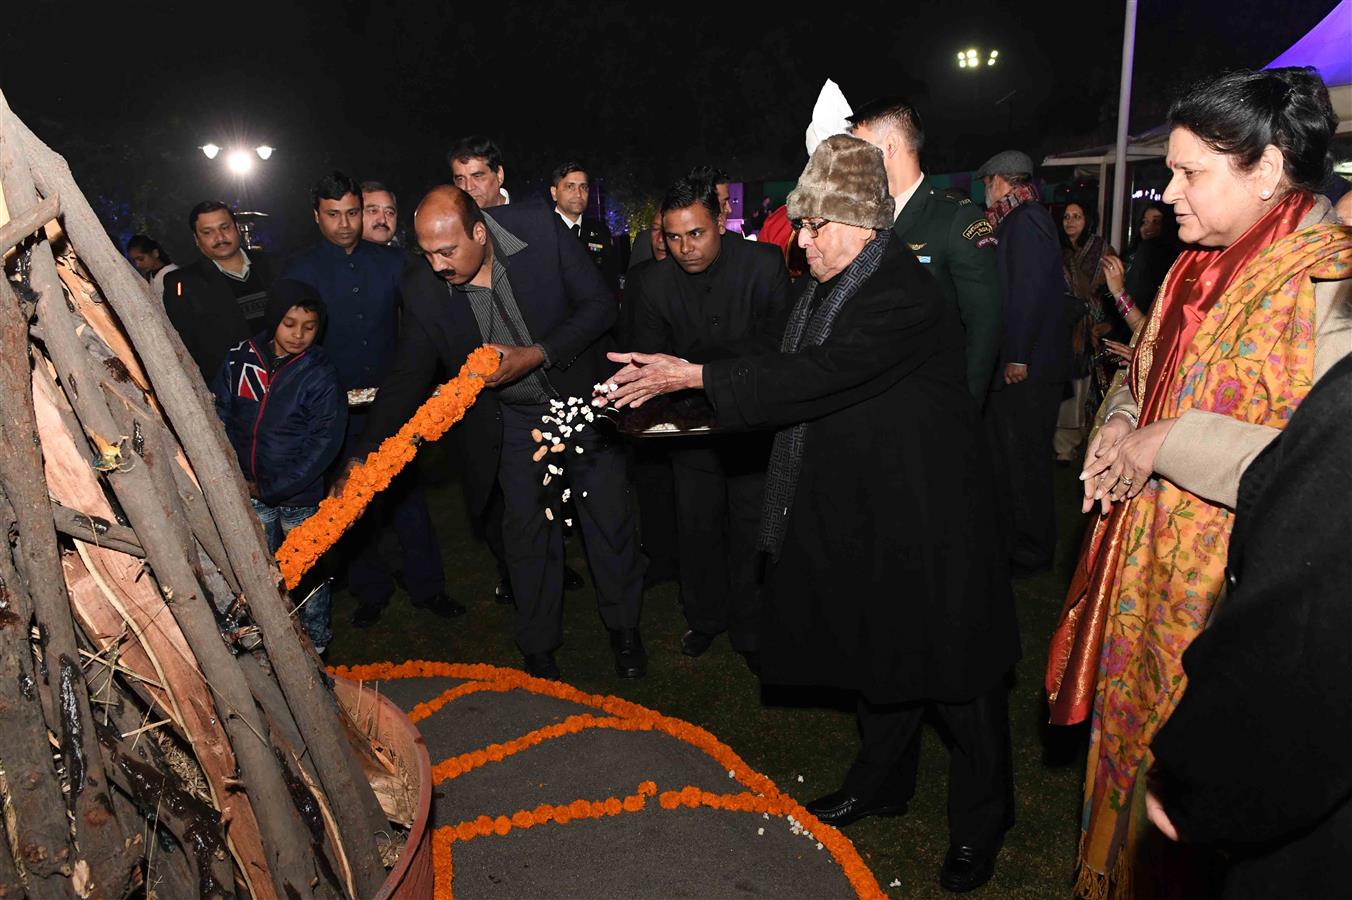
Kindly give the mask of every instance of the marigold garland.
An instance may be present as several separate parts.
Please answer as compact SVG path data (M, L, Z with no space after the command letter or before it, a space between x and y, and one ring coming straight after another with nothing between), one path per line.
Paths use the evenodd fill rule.
M658 730L694 746L718 762L748 791L735 794L715 794L693 786L659 794L652 780L641 783L636 794L597 801L579 799L564 805L545 804L492 819L486 816L437 829L432 836L436 899L452 900L452 843L494 834L505 835L511 830L637 812L645 808L647 798L657 796L660 809L673 810L682 805L787 817L808 831L833 857L860 898L882 898L886 896L848 838L817 819L791 797L781 792L771 779L751 769L732 749L702 728L614 696L588 694L563 683L532 677L521 671L484 664L463 664L415 660L399 664L386 663L330 667L330 673L357 680L394 680L437 677L461 679L465 681L415 709L434 706L423 718L457 697L483 690L503 691L520 689L608 712L608 717L579 714L506 742L447 759L433 768L434 781L439 783L547 740L593 727L625 731Z
M498 352L486 346L471 352L457 375L441 386L394 435L388 438L351 472L339 496L323 499L315 514L289 533L276 555L287 590L294 589L302 577L357 519L376 494L385 489L396 475L415 457L420 441L435 441L463 417L482 389L484 378L497 370L499 362Z

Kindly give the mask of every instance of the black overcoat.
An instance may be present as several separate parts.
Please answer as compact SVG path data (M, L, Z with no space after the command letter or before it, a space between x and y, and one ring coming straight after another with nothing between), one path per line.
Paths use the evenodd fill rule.
M994 512L992 477L976 404L967 389L963 330L954 307L904 244L891 240L878 270L843 307L826 342L798 353L748 356L705 364L704 384L722 423L730 427L777 428L807 422L804 455L782 550L767 570L761 656L762 678L773 683L826 685L858 690L875 703L927 699L961 703L993 688L1020 655L1013 602Z
M1348 659L1352 644L1352 558L1347 550L1352 519L1352 357L1345 357L1317 382L1280 435L1252 462L1241 479L1227 563L1227 594L1182 659L1188 682L1180 703L1152 742L1158 768L1157 790L1183 840L1227 849L1230 861L1224 898L1332 898L1352 895L1343 863L1352 853L1352 688Z

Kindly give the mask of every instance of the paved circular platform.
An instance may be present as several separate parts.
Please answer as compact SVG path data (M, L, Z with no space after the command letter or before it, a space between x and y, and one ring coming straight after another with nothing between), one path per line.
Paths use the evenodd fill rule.
M644 898L723 897L826 898L883 897L883 892L846 837L821 823L707 731L618 698L586 694L565 684L532 678L517 670L481 665L412 662L336 669L337 674L380 683L379 690L407 711L424 736L433 764L433 841L438 898Z

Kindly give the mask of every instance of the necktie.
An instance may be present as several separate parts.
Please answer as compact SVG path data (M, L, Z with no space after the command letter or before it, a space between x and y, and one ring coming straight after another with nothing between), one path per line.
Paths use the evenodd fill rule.
M574 236L580 238L581 236L581 231L580 222L578 223L574 223L571 227L572 232Z

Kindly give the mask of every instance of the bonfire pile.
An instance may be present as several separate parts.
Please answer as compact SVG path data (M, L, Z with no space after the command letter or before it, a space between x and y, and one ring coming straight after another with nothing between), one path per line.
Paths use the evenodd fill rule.
M398 851L398 823L411 820L406 783L335 701L332 684L295 623L293 599L285 594L207 392L157 299L108 239L62 159L32 134L0 98L0 414L0 662L0 897L373 897Z

